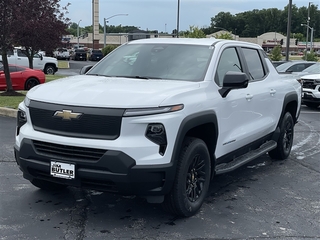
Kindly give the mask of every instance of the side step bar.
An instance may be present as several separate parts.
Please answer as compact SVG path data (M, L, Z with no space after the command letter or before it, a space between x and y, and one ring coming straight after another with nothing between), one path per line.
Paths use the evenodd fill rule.
M273 140L271 140L261 145L258 149L254 150L251 151L243 155L236 158L232 161L228 163L224 163L217 165L215 169L216 171L216 175L223 174L234 170L257 158L270 151L276 148L278 143Z

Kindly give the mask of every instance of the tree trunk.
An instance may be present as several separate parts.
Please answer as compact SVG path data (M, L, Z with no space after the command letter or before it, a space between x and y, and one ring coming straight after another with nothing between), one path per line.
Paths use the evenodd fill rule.
M7 87L6 91L9 92L14 92L12 85L12 81L11 80L9 68L7 56L7 51L5 48L2 52L2 59L4 70L4 71L6 82Z

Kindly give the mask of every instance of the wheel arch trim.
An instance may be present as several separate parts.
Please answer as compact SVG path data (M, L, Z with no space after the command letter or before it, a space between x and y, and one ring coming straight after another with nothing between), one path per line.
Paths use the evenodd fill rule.
M171 161L175 167L177 163L179 158L179 153L181 152L182 146L184 140L187 135L191 130L206 124L213 124L214 128L214 136L212 136L214 141L214 146L211 148L208 147L210 154L212 165L213 166L214 166L215 158L214 151L215 153L216 144L218 136L218 122L217 117L215 112L213 111L208 110L208 111L201 112L193 114L188 116L181 122L176 138L172 155Z

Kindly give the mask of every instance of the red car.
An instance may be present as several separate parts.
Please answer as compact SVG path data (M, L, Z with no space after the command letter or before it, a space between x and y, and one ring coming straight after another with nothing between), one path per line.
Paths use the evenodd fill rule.
M36 70L20 66L12 65L10 63L9 68L10 74L12 82L13 89L16 90L28 90L37 85L45 82L45 74L40 70ZM7 87L3 65L4 64L0 63L0 90L6 90Z

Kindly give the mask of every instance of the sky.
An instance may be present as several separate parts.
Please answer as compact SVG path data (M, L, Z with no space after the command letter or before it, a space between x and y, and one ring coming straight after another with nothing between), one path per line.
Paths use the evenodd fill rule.
M103 26L103 18L109 18L107 25L135 26L143 30L156 30L171 33L173 29L177 29L177 17L179 0L99 0L99 23ZM180 0L179 19L179 31L189 30L189 26L196 26L200 28L210 26L211 18L221 12L229 12L232 14L259 9L277 8L282 10L289 4L289 0ZM68 12L67 17L71 19L71 22L79 23L80 27L92 25L92 4L93 0L60 0L60 5L64 6L68 3L72 4L68 8ZM306 0L291 0L298 7L307 7L310 1ZM318 10L320 7L320 0L313 0L312 4L318 5Z

